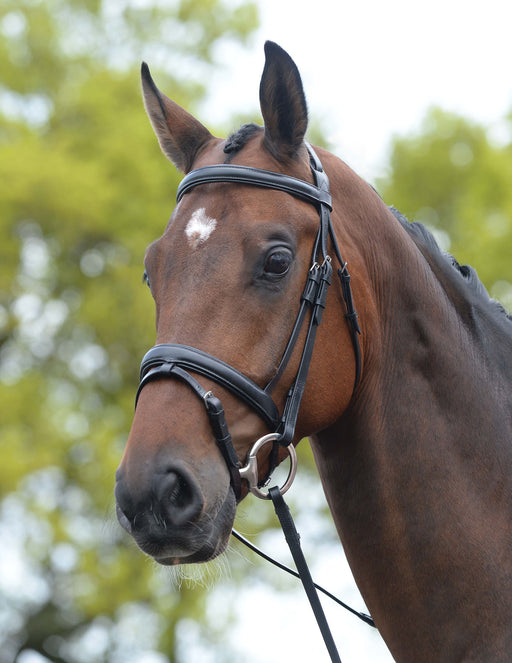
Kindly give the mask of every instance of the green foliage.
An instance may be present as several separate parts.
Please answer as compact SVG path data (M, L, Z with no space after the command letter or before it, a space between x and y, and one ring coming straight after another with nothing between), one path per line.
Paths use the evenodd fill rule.
M113 512L113 481L131 422L139 359L154 340L154 305L142 281L144 250L162 231L171 212L179 175L161 154L141 103L138 67L143 56L160 68L159 78L177 101L190 109L202 98L205 72L221 39L244 40L256 26L255 5L246 3L233 11L219 0L147 3L100 0L4 0L0 9L2 80L0 91L0 379L2 460L0 478L2 540L12 544L0 554L0 566L8 570L16 557L21 572L3 587L5 600L0 603L0 662L12 663L21 649L33 649L53 662L131 661L157 646L178 662L176 628L181 618L199 618L205 606L203 592L177 588L141 556L116 524ZM88 654L87 637L95 628L104 634L103 646ZM124 639L113 635L133 623Z
M484 128L461 117L436 109L431 109L417 133L394 139L388 180L378 185L385 200L399 209L411 220L423 222L437 235L444 249L449 249L459 261L473 265L492 295L500 299L510 309L512 305L512 144L495 144Z

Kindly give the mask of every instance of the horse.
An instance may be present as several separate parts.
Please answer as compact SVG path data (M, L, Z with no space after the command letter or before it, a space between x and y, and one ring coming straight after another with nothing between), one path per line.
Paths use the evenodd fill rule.
M156 304L156 344L144 359L134 420L115 479L118 520L144 552L163 565L206 562L221 554L227 546L238 502L248 494L251 481L239 471L257 439L264 441L258 454L257 479L261 482L301 439L308 437L329 508L357 585L393 658L400 663L509 662L512 655L512 320L502 307L490 298L474 271L441 251L429 231L385 205L378 193L335 155L305 143L308 116L301 76L291 57L275 43L267 42L259 95L264 126L246 125L226 139L216 137L200 122L157 89L146 64L141 67L144 105L163 152L186 177L164 234L145 251L145 278Z

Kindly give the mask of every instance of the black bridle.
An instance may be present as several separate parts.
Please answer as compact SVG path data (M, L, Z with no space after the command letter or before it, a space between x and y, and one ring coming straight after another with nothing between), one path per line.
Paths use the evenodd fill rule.
M264 388L231 366L211 355L193 347L179 344L159 344L150 349L143 358L140 371L140 382L136 397L136 405L142 389L151 381L167 378L174 378L184 381L204 403L216 441L230 472L231 483L237 502L241 496L241 477L248 481L250 490L260 497L272 500L297 568L298 574L270 558L233 530L234 535L259 554L301 579L329 653L332 663L341 663L339 656L316 590L321 590L367 623L375 626L370 616L354 610L313 582L300 546L300 539L282 494L293 481L296 460L292 442L312 355L317 330L322 318L332 277L332 259L328 251L329 243L339 264L338 272L355 356L355 390L361 375L360 327L353 302L347 265L341 255L331 222L332 200L329 190L329 182L318 157L311 146L306 143L315 184L282 174L255 168L229 164L208 166L192 171L185 176L178 189L177 196L178 203L194 187L218 182L250 185L282 191L315 205L319 213L319 226L312 251L311 262L294 326L276 372ZM189 371L205 376L229 390L257 413L273 433L258 440L249 454L247 466L242 469L227 426L221 401L210 391L206 391ZM271 394L282 376L295 348L309 311L309 317L304 344L297 374L287 394L285 405L281 416ZM258 489L268 478L277 464L279 446L285 446L290 453L291 468L287 483L281 489L273 485L265 495ZM273 444L267 477L258 483L256 452L269 441Z
M179 344L159 344L150 349L143 358L140 371L140 382L136 398L136 405L142 389L151 381L167 378L181 379L203 400L218 445L229 469L232 486L238 501L241 494L240 464L227 427L221 402L211 391L206 391L189 371L205 376L224 387L242 400L260 416L270 430L277 433L270 461L269 475L277 463L279 445L287 447L293 441L297 419L312 355L316 334L326 303L328 289L332 279L332 259L328 251L329 243L339 264L338 274L346 307L346 315L353 343L356 365L354 389L357 385L361 372L360 330L353 302L347 265L341 255L331 222L332 200L329 190L329 182L318 157L310 145L306 143L309 154L311 169L315 184L283 174L250 167L228 164L202 167L187 174L178 188L177 203L196 186L218 182L251 185L285 192L315 205L319 213L320 221L312 252L311 262L297 317L277 370L266 386L262 388L244 374L213 356L195 348ZM270 395L283 374L296 345L309 311L310 312L305 341L297 374L288 392L282 415Z

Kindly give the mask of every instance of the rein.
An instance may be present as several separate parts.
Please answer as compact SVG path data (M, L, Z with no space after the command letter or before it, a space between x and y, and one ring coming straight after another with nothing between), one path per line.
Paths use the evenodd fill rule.
M296 578L300 580L300 574L289 567L283 564L264 552L233 528L232 533L233 537L235 538L263 559ZM347 604L320 585L314 582L313 584L315 588L336 603L357 617L370 626L376 628L375 623L370 615L356 610Z
M241 497L241 480L246 479L251 492L264 499L272 499L286 538L333 663L341 663L337 651L299 543L299 537L287 506L282 497L295 477L296 459L295 450L292 444L301 402L305 387L317 330L321 322L333 273L332 258L328 249L330 243L339 266L338 271L354 352L356 367L354 389L358 386L361 373L360 327L353 302L347 265L341 255L331 221L332 199L329 190L329 180L315 151L306 142L314 184L291 176L255 168L231 164L206 166L187 173L177 190L177 203L196 186L220 182L249 185L281 191L316 205L319 215L319 225L311 256L311 263L295 323L275 374L263 389L244 374L213 356L195 348L179 344L159 344L150 349L143 358L140 371L140 382L136 397L136 406L142 389L150 382L162 379L180 379L203 401L218 446L229 470L233 491L238 502ZM241 468L227 425L221 401L210 391L206 391L189 371L205 376L230 391L255 411L273 432L257 441L250 452L246 466ZM296 346L308 313L307 331L297 374L288 392L282 415L270 395L282 376ZM284 487L273 487L265 494L260 488L265 485L277 463L279 446L285 447L290 455L291 463L290 473ZM268 473L263 481L258 481L257 452L268 444L272 444ZM373 623L370 617L349 609L368 623ZM235 536L245 543L245 539L234 532Z

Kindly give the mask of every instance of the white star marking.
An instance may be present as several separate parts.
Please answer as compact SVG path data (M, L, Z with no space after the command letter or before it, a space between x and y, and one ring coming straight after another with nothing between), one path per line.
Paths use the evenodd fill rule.
M217 226L217 220L208 216L206 213L205 208L198 208L192 215L185 229L185 233L192 248L196 248L207 241L210 236Z

